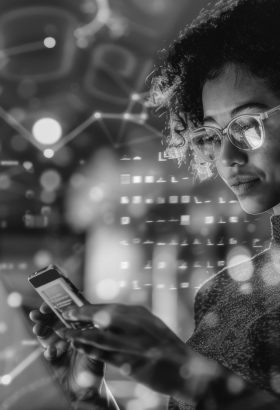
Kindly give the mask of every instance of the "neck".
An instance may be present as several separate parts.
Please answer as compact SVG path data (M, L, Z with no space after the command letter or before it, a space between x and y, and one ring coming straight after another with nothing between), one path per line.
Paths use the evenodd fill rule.
M276 205L274 208L273 206L273 211L274 215L280 215L280 204Z

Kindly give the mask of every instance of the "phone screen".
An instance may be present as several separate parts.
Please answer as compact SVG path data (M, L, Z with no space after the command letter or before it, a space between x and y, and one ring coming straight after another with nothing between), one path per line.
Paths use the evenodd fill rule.
M76 306L80 307L84 305L84 302L82 298L79 298L79 296L71 290L70 286L61 277L50 282L40 286L36 288L36 289L41 296L55 312L63 322L63 323L69 327L69 323L66 322L61 315L62 312L72 306Z

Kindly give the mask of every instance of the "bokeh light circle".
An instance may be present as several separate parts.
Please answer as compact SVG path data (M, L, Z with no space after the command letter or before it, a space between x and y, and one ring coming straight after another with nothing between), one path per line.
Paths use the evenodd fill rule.
M43 172L40 178L40 183L42 187L43 187L45 191L53 191L57 190L60 186L62 181L61 182L61 177L59 173L56 170L50 169Z
M37 120L34 124L32 128L32 133L35 139L40 143L44 145L49 145L54 144L59 141L62 135L62 128L60 124L56 119L47 117L46 118L42 118Z
M99 297L104 300L111 300L118 296L120 289L118 282L112 279L107 278L102 280L97 284L96 291Z
M251 259L251 255L250 250L243 246L237 246L227 253L227 260L228 272L232 279L238 282L244 282L250 280L252 277L254 270L253 264Z

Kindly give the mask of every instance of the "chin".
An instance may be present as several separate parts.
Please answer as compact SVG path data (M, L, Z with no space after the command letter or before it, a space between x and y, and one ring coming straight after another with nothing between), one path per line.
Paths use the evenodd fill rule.
M273 207L266 204L259 203L258 201L251 199L248 198L244 199L237 198L242 209L242 210L248 214L252 215L256 215L264 213L268 211Z

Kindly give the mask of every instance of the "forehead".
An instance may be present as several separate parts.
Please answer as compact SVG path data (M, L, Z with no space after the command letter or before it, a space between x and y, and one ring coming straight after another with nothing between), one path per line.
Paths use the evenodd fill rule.
M237 107L250 102L261 103L270 106L276 105L279 101L279 97L276 96L270 88L265 80L255 76L244 68L233 65L227 65L216 78L206 81L202 91L202 99L204 115L210 116L214 116L218 113L227 113Z

